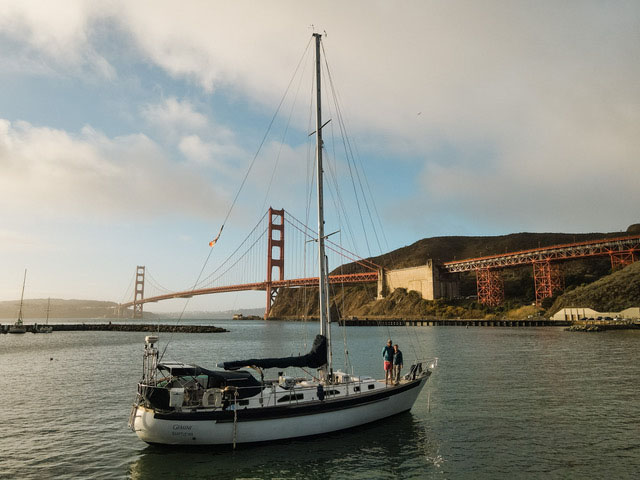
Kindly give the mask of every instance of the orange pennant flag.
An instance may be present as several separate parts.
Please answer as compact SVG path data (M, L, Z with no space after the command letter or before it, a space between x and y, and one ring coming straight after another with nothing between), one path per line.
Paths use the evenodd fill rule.
M220 230L217 236L210 242L209 241L209 246L212 247L214 246L220 237L223 229L224 225L223 225Z

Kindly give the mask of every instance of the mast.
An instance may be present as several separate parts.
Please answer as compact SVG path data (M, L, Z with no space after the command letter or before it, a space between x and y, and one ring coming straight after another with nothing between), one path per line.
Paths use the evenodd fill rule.
M22 322L22 315L23 301L26 278L27 269L25 269L23 283L19 311L18 318L18 322Z
M320 328L320 334L327 337L327 349L328 371L332 372L332 367L330 329L330 321L328 305L327 264L325 252L323 189L322 146L323 148L322 132L321 89L321 64L320 60L321 42L321 34L314 32L316 52L316 145L317 181L318 225L319 298Z

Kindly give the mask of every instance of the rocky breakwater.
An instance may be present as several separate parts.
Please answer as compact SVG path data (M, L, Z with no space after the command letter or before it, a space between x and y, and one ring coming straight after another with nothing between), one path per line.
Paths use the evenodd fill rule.
M609 330L617 330L636 329L640 328L640 323L627 319L614 319L610 320L590 320L573 322L571 326L565 328L566 331L581 332L599 332Z
M133 332L166 332L189 333L218 333L227 332L229 331L221 327L202 325L172 325L156 324L112 323L110 322L106 324L94 324L90 323L74 324L52 324L53 331L110 331Z

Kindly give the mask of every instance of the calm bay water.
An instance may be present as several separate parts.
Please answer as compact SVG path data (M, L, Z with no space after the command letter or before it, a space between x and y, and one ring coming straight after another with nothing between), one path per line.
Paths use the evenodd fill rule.
M371 426L324 437L230 450L217 448L181 449L146 446L126 426L141 370L144 333L106 332L55 332L49 335L0 335L0 478L166 478L363 478L561 478L635 478L640 471L640 330L592 334L564 332L561 328L527 328L396 327L346 328L350 359L359 374L381 377L380 350L389 335L401 345L407 365L416 355L439 358L439 365L412 411ZM220 360L260 355L277 356L307 351L317 326L300 323L214 321L230 330L229 334L173 334L165 359L188 361L212 368ZM344 365L343 329L333 326L336 365ZM162 349L171 334L161 335ZM211 323L185 320L186 324Z

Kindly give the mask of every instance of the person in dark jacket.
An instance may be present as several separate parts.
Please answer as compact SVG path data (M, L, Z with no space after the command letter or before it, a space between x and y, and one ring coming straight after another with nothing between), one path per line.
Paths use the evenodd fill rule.
M388 384L389 382L393 383L392 369L393 365L394 354L394 350L392 346L392 341L393 340L389 339L386 346L383 347L382 355L383 357L383 363L385 374L385 384Z
M401 372L403 365L403 357L402 353L399 348L398 344L394 344L393 368L393 378L395 385L399 384Z

